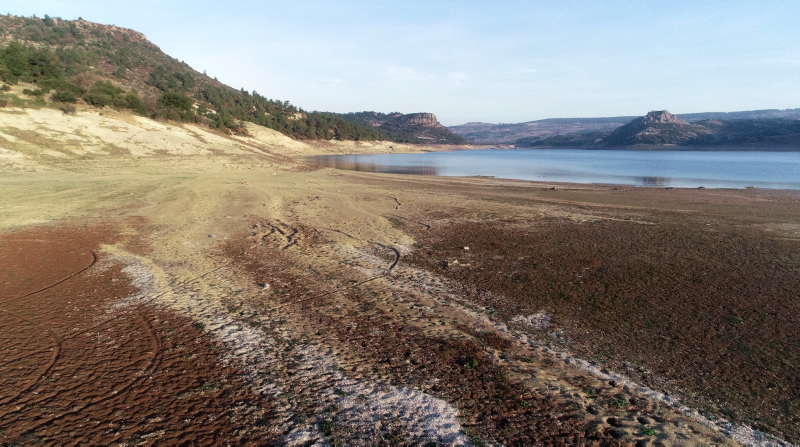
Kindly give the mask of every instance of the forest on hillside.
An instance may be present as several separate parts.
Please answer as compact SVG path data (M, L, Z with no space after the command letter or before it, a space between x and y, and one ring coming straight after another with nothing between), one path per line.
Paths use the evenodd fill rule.
M56 18L0 16L0 28L10 41L0 48L0 78L6 86L21 82L34 84L37 88L24 90L26 94L43 104L45 100L63 103L68 111L70 104L81 102L94 106L128 109L149 117L196 123L234 132L243 132L241 121L249 121L278 131L298 139L378 140L387 138L377 129L351 122L334 113L307 112L285 101L270 99L255 92L236 90L194 70L186 64L168 56L139 33L126 29L97 24L81 20L67 21Z
M373 111L340 114L343 118L357 125L372 127L378 130L383 136L392 141L404 143L419 144L423 143L444 144L468 144L468 141L437 122L424 124L416 122L408 118L418 114L407 115L397 112L387 114Z

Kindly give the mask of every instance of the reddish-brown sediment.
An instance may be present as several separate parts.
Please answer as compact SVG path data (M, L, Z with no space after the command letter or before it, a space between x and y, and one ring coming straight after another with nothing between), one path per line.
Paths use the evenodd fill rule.
M582 223L561 218L535 221L492 220L443 223L426 232L413 230L422 249L408 260L463 285L463 296L507 319L546 312L565 333L564 346L589 359L595 359L650 386L679 393L695 405L793 440L800 439L800 361L800 326L796 320L800 307L800 263L800 240L778 236L728 220L644 212L638 218L646 222L601 219Z
M460 410L466 430L478 439L522 445L588 444L596 445L612 443L613 434L580 416L566 401L526 388L519 382L506 378L507 370L475 342L457 337L431 338L413 324L404 324L404 317L384 311L374 306L374 297L370 290L360 289L355 281L343 279L349 286L338 287L325 275L297 264L286 248L315 251L322 245L322 239L315 231L305 228L291 229L283 232L304 243L297 246L274 230L262 237L255 234L230 240L223 248L223 253L240 270L249 274L256 283L271 282L274 295L270 302L254 302L250 304L268 314L277 311L308 339L343 353L338 360L350 377L390 381L393 385L425 389L431 394L452 403ZM295 399L313 402L313 388L297 388ZM334 297L346 303L343 308L330 306ZM275 226L264 224L255 227L275 230ZM394 266L398 258L393 257L386 266Z
M0 443L78 443L95 444L151 442L173 444L201 444L255 440L270 442L265 429L258 429L258 423L269 416L268 405L248 393L238 369L221 365L219 348L187 319L164 309L147 306L113 306L117 302L135 292L120 266L106 261L98 250L100 243L112 243L116 237L110 228L66 228L40 227L0 235L0 347Z

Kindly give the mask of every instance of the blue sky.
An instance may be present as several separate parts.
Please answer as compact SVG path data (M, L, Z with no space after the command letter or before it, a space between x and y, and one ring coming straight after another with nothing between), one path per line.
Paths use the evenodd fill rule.
M552 117L642 115L650 110L665 109L678 113L800 107L800 1L619 1L382 1L165 1L25 0L0 3L0 13L85 19L139 30L170 55L234 87L254 90L268 97L292 102L305 109L343 112L367 110L408 113L425 111L434 113L445 126L473 121L514 123Z

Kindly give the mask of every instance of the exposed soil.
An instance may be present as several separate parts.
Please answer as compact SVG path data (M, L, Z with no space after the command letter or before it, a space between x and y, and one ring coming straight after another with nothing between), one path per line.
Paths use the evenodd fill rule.
M311 251L319 248L323 241L313 230L292 228L267 223L257 225L253 235L230 240L224 247L224 253L239 268L250 273L254 282L271 284L275 291L269 302L251 303L267 314L278 309L281 315L293 322L295 329L305 333L306 338L348 353L340 357L348 374L355 378L385 379L397 386L410 386L424 389L431 394L457 404L469 432L481 439L514 444L596 444L613 441L613 437L576 414L575 408L528 389L506 377L507 370L473 341L447 337L431 338L413 324L405 324L403 319L374 306L374 291L358 287L365 281L354 282L342 278L339 286L322 272L312 275L283 252L295 246L295 238L303 234L316 235L305 239L308 244L298 248ZM333 295L350 303L346 308L331 307ZM395 266L399 258L387 255L387 271ZM313 406L303 409L308 418L319 411ZM306 392L302 389L296 389L299 398ZM384 435L390 440L392 433L388 430ZM391 443L404 442L402 436ZM308 396L307 401L313 402L313 396Z
M513 220L477 219L467 222L444 219L429 231L408 224L420 247L408 261L462 284L462 292L470 301L490 309L507 322L519 322L519 316L547 316L546 326L532 332L579 353L584 358L596 360L653 388L675 391L699 407L798 441L800 437L800 249L800 239L777 236L729 220L660 213L640 213L639 221L603 219L582 222L568 219Z
M270 442L265 429L257 427L270 414L270 405L248 391L239 370L220 364L220 348L189 320L164 309L147 306L114 306L134 291L120 266L107 262L98 250L100 243L109 243L118 238L110 228L39 227L0 235L0 347L0 444L30 444L40 442L51 444L104 444L117 443L202 444L255 441Z
M475 441L520 445L615 445L621 442L647 445L655 434L667 440L665 430L674 430L679 424L703 442L725 444L724 440L698 428L686 429L687 418L680 418L650 400L616 384L604 382L576 368L565 370L562 362L550 354L534 350L496 332L451 321L446 312L436 312L415 292L404 292L402 285L410 271L399 250L381 243L362 241L365 257L356 256L335 265L313 261L318 258L330 260L338 245L316 229L277 221L264 221L253 224L251 234L230 239L220 249L238 271L247 272L252 282L266 287L263 293L246 303L255 313L289 325L301 344L320 346L334 354L347 377L418 389L456 405L459 411L462 426ZM323 425L333 410L319 407L320 381L314 381L312 387L304 383L290 384L288 388L297 421L316 420ZM380 445L415 445L415 441L388 422L378 426L382 434ZM304 367L293 360L293 343L284 344L276 350L285 352L287 376L269 372L270 380L292 383L293 369ZM326 229L354 242L359 237L331 228ZM331 438L335 442L353 443L352 439L337 438L334 423ZM673 434L667 439L690 441L684 434ZM236 310L245 304L234 299L228 306ZM364 274L373 266L379 268L374 274ZM548 382L545 377L557 378Z

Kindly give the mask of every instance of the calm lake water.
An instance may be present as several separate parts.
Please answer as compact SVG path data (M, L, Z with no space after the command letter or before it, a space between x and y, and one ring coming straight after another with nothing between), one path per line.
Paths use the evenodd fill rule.
M490 149L412 154L353 155L312 157L312 161L329 167L361 171L403 174L451 176L492 176L500 178L552 182L597 183L654 187L713 188L744 188L748 186L781 189L800 189L800 152L734 151L648 151L557 149L513 149L507 150Z

